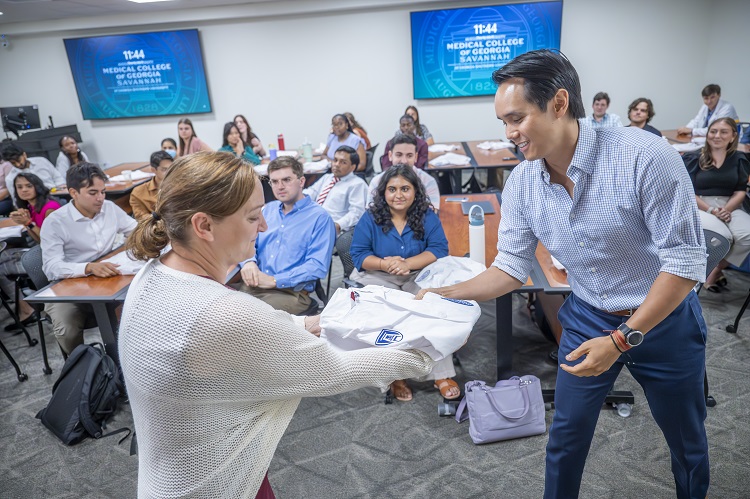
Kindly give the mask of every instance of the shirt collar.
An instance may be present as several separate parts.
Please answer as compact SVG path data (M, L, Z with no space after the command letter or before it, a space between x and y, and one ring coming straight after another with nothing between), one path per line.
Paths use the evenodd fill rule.
M101 215L105 209L103 204L102 210L98 213L91 219L87 217L80 213L75 206L72 200L68 203L70 211L71 218L75 221L87 220L91 220L95 219ZM106 205L106 200L105 203Z
M312 203L312 199L306 194L301 200L297 201L292 209L289 213L284 213L284 205L281 201L278 208L280 216L287 216L298 211L301 211Z
M596 132L591 128L578 121L579 129L578 139L574 155L568 168L567 174L571 179L571 169L575 168L580 170L587 174L592 174L595 166L596 156ZM535 161L538 165L542 179L546 184L550 185L550 175L548 171L544 159Z
M158 192L158 186L156 185L155 178L152 178L147 185L147 188L149 192Z

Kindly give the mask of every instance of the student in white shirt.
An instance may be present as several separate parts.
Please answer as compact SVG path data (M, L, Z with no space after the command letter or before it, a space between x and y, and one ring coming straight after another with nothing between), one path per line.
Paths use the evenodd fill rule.
M47 159L42 157L33 157L29 158L24 150L15 143L9 143L3 147L2 154L3 158L10 163L13 167L9 173L5 175L5 179L6 187L9 192L14 192L14 188L13 181L18 173L24 171L34 174L40 178L46 187L50 189L61 186L65 184L65 179Z
M136 222L114 203L105 199L105 181L107 177L97 165L85 162L70 168L67 173L67 183L72 201L54 212L46 218L40 234L43 259L43 271L50 281L67 278L90 275L108 277L120 274L117 265L95 261L112 250L118 234L128 234L137 226ZM91 310L85 306L73 303L55 303L45 305L45 310L52 320L54 334L66 355L83 342L83 328Z
M440 194L437 182L430 174L419 168L414 168L417 160L417 144L416 139L412 136L404 134L399 134L391 140L391 147L388 153L389 160L393 165L402 164L412 167L424 187L428 198L434 210L438 211L440 207ZM371 179L368 190L367 205L368 207L372 201L378 186L384 173L380 173Z
M365 212L368 187L364 181L353 173L359 164L360 160L359 154L352 148L348 146L341 146L335 152L332 167L332 173L325 175L310 187L304 190L304 194L309 196L326 210L334 221L337 236L353 228Z
M697 136L706 136L709 125L719 118L728 117L738 122L739 117L733 105L725 100L721 99L721 87L717 84L708 84L701 92L704 103L700 108L697 115L684 127L678 129L678 134Z

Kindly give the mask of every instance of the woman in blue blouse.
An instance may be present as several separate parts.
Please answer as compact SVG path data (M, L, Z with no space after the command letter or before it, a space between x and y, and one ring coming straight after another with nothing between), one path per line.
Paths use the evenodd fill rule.
M223 144L219 151L231 153L238 157L241 157L252 164L257 165L261 163L261 159L257 156L250 145L246 145L243 141L238 127L232 122L225 123L223 134Z
M342 114L337 114L333 116L331 124L331 133L329 134L323 154L333 161L335 153L340 147L345 145L351 147L356 150L361 160L355 171L364 171L366 167L365 141L360 137L354 133L352 125L346 116Z
M448 255L448 243L438 216L432 210L423 185L411 167L404 165L394 165L385 172L368 211L362 217L355 227L350 252L355 268L351 275L352 279L364 285L373 284L415 293L421 288L414 282L419 271L436 260ZM460 396L458 385L451 379L455 374L452 358L448 357L437 363L426 379L435 379L435 386L445 398L454 399ZM412 399L412 392L405 380L397 380L390 386L397 400L407 401Z

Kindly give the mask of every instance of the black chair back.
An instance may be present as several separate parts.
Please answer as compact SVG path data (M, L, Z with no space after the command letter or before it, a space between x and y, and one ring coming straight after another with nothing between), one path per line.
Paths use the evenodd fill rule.
M353 236L353 229L343 233L336 240L335 246L343 267L343 271L344 279L348 279L354 269L354 265L350 253L350 248Z
M730 242L723 236L713 231L704 229L704 234L707 252L706 276L708 276L721 261L725 258L729 251L731 246Z
M24 253L21 260L23 266L37 291L41 289L49 284L49 281L43 270L42 250L40 245L36 245Z

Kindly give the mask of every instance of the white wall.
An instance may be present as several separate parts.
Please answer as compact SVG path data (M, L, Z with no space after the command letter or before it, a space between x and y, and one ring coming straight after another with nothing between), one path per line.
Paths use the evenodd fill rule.
M146 159L164 136L176 137L176 117L83 122L62 38L138 31L197 27L200 31L213 109L212 114L191 116L199 136L213 146L220 146L222 125L237 113L244 113L266 145L283 131L288 147L300 144L307 136L314 144L324 140L333 114L350 110L366 126L373 142L384 143L397 127L397 119L412 100L409 10L467 5L467 1L411 2L360 0L349 2L330 0L311 3L289 2L187 11L156 16L113 16L27 24L2 28L11 34L13 49L0 52L0 105L38 104L44 119L51 114L58 126L77 122L84 140L83 148L95 159L107 164ZM657 115L652 124L661 128L675 128L687 122L701 105L700 90L709 81L722 84L724 97L735 103L742 117L750 118L749 69L739 61L739 38L716 36L728 16L739 34L741 22L750 19L747 2L736 0L634 0L564 0L562 48L580 72L586 110L595 92L605 89L612 97L611 111L625 117L628 102L642 95L654 100ZM493 114L492 97L418 101L422 117L438 141L494 138L502 135L502 127ZM175 20L169 24L154 22L163 19Z

